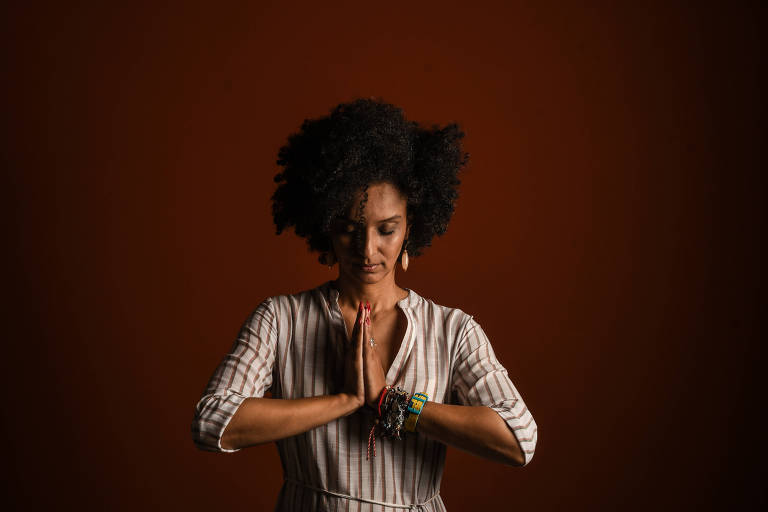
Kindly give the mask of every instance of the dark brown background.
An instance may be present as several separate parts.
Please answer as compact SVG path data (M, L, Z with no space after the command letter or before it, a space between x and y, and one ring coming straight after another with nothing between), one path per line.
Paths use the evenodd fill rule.
M280 462L272 444L225 456L195 451L188 431L194 403L249 312L267 296L304 290L333 277L292 234L275 238L269 209L277 149L305 117L324 115L333 104L360 96L379 96L402 107L416 121L462 123L471 157L452 226L400 281L441 304L463 308L481 322L540 426L535 460L524 469L502 467L451 449L441 492L449 510L624 510L713 508L730 501L735 509L757 508L767 498L762 472L766 453L757 414L765 404L758 382L762 262L762 79L758 67L759 9L747 7L638 6L443 1L402 3L308 2L102 6L3 6L3 177L6 289L2 412L4 495L25 511L76 504L83 510L271 510L281 482Z

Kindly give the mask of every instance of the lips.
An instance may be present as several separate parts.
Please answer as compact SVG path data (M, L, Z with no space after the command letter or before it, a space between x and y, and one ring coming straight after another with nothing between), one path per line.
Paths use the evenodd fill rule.
M371 272L375 270L376 270L379 265L380 264L375 264L367 265L363 264L359 267L364 271Z

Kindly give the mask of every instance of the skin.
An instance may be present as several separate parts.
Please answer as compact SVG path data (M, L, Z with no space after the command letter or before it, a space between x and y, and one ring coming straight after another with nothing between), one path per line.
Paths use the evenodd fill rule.
M404 313L396 305L409 293L395 283L395 272L403 244L409 232L406 213L407 199L391 184L384 182L369 184L368 198L361 216L356 205L349 211L346 219L339 219L331 234L332 246L338 262L339 274L336 284L339 290L339 303L347 328L349 342L344 365L345 371L343 391L337 394L290 400L263 398L248 398L241 404L223 434L221 444L226 449L240 448L274 441L304 432L356 411L365 405L374 406L386 382L385 375L400 347L407 323ZM429 401L423 407L417 426L418 433L479 456L511 466L523 465L524 457L516 438L501 417L489 407L479 406L447 405ZM376 345L372 348L368 341L373 335ZM354 204L359 205L360 194Z

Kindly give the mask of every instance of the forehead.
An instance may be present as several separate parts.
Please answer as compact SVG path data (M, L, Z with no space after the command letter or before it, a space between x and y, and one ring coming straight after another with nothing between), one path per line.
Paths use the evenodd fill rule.
M397 215L406 216L407 199L394 185L384 182L369 185L367 189L367 199L362 212L368 221L373 221L390 218ZM362 190L356 193L353 203L348 213L349 218L358 219L360 203L364 198Z

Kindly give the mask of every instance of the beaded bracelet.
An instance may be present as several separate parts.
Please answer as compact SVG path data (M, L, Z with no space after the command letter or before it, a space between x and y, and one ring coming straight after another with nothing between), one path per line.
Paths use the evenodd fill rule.
M391 388L391 386L385 386L382 391L379 398L378 402L377 413L378 417L381 417L382 413L381 409L382 407L382 402L383 402L386 395Z
M380 394L376 411L378 414L373 426L369 434L366 460L369 460L371 444L373 447L374 456L376 456L376 448L375 435L377 427L382 436L402 440L405 434L405 424L408 405L411 400L406 392L398 387L386 386Z
M398 387L388 389L381 411L380 425L383 436L400 440L403 438L404 427L409 399L408 393Z
M381 393L380 393L376 410L377 414L376 418L374 420L374 424L371 429L369 433L367 449L366 460L368 460L370 456L371 445L373 445L373 449L374 457L376 456L376 446L375 433L376 429L379 424L382 413L382 405L384 401L386 396L391 388L392 387L388 385L383 388Z
M425 393L415 393L410 400L410 404L408 408L409 415L406 421L405 426L406 431L411 432L415 432L415 428L423 408L428 399L428 395Z

